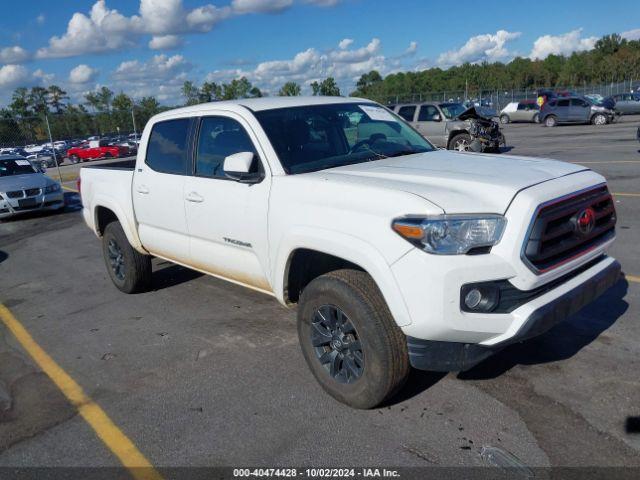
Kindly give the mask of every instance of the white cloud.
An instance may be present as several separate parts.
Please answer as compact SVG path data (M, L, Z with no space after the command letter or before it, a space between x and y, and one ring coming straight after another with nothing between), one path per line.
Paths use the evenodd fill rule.
M36 23L39 25L43 25L45 22L46 18L44 14L39 14L36 18Z
M351 45L353 44L354 40L350 38L345 38L339 42L339 48L343 50L347 48Z
M558 55L568 55L575 51L581 51L593 49L598 38L592 37L582 38L582 29L577 29L561 35L545 35L538 38L534 43L533 48L529 56L532 59L544 59L551 54Z
M180 46L177 38L171 38L180 35L208 32L218 23L230 17L254 13L279 13L289 8L294 4L294 0L231 0L230 4L223 6L216 6L209 3L192 9L185 8L182 0L140 0L138 14L129 17L107 6L106 0L97 0L87 14L80 12L74 13L69 22L65 33L50 38L48 46L39 49L35 55L39 58L59 58L121 50L138 44L141 36L151 35L150 48L170 48L164 45ZM313 5L326 7L336 5L339 0L300 0Z
M631 30L621 33L622 37L628 40L640 40L640 28Z
M341 49L338 51L333 51L329 53L329 59L338 63L354 63L366 61L379 51L381 43L378 38L373 38L369 44L364 47L354 50Z
M294 0L232 0L231 5L234 11L242 14L251 13L278 13L292 6Z
M95 79L98 73L97 70L85 64L80 64L71 70L69 76L69 82L76 84L85 84L90 82Z
M166 35L162 36L155 36L150 40L148 45L150 49L155 50L165 50L174 49L180 47L183 43L182 38L176 35Z
M49 74L45 72L41 69L37 69L32 73L32 77L34 81L38 84L42 86L49 86L55 78L55 74Z
M0 90L15 88L29 81L29 73L26 67L19 65L9 64L0 67Z
M320 53L316 48L310 48L295 54L292 59L282 60L273 60L260 63L252 70L234 69L213 71L207 77L208 81L224 82L244 76L264 91L268 93L275 93L286 81L295 81L303 86L303 91L308 91L310 82L331 76L335 78L342 90L346 93L353 88L356 80L363 74L375 69L383 73L387 70L385 57L380 54L381 46L380 40L374 38L364 47L353 49L347 49L352 44L340 42L337 48L330 50L326 53Z
M513 55L506 47L507 42L514 40L521 36L521 32L509 32L504 30L500 30L493 34L485 34L472 37L458 50L451 50L441 54L438 59L438 64L445 67L462 64L467 62L472 63L477 63L485 61L492 62L504 60Z
M30 55L28 51L23 48L19 46L9 46L11 47L0 48L0 63L11 64L22 63L30 59Z
M111 75L114 81L112 89L116 90L121 89L135 98L151 95L155 96L158 100L167 103L175 103L179 101L181 87L184 81L189 79L188 74L194 66L181 55L168 56L161 53L144 62L134 60L122 62Z
M412 55L416 52L418 47L418 43L415 41L411 41L408 47L405 51L405 55Z

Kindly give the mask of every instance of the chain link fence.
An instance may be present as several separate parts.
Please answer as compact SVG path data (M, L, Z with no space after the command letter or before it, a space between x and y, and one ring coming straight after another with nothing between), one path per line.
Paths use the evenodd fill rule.
M585 84L581 85L545 87L526 89L494 89L470 88L466 90L414 93L403 93L388 95L385 100L385 104L393 104L415 102L457 102L462 103L469 101L493 108L498 111L511 102L535 99L538 90L550 90L558 92L567 91L582 95L598 95L605 97L620 93L637 92L640 88L640 79L607 84L589 85Z
M129 135L133 134L137 137L150 117L156 112L147 112L137 109L94 113L82 112L46 113L28 116L8 116L0 117L0 154L16 154L24 156L37 167L56 168L61 164L68 163L67 154L68 149L80 145L88 140L107 139L115 143L132 140Z

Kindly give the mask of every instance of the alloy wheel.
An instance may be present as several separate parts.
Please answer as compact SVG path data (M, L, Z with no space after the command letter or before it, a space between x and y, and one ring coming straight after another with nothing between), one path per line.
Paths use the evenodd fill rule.
M124 255L121 248L115 240L110 239L108 243L108 253L109 264L116 278L122 282L125 278L125 274Z
M332 305L324 305L319 307L314 311L312 320L311 339L317 358L332 378L341 383L349 384L355 382L362 376L365 364L362 346L355 328L349 318L339 307Z

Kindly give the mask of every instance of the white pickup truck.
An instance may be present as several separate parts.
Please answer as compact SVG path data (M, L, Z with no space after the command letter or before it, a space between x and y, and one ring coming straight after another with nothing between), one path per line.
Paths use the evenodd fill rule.
M411 368L454 372L468 369L505 346L540 334L592 301L618 280L621 265L605 253L615 237L616 211L604 177L582 166L549 160L437 150L398 116L376 103L359 98L283 97L203 104L161 113L146 124L135 163L81 168L81 190L84 220L102 241L107 269L116 287L126 293L141 292L151 286L153 255L273 296L285 306L297 305L298 333L303 354L318 383L335 398L356 408L371 408L385 401L401 387Z

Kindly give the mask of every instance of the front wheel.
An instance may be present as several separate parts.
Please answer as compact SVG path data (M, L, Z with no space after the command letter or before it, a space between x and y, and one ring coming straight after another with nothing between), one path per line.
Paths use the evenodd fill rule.
M449 145L449 150L465 151L469 151L471 144L471 136L465 133L461 133L453 137Z
M116 221L108 224L104 232L102 241L103 245L103 255L111 280L118 289L125 293L136 293L146 291L150 287L152 274L151 257L140 253L131 246L120 223Z
M504 114L500 116L500 122L503 124L508 124L510 121L510 119L508 115Z
M592 124L595 125L603 125L607 124L607 117L603 114L597 114L592 117Z
M299 339L304 357L313 375L326 392L339 401L352 407L363 409L374 408L392 397L404 384L410 370L405 336L395 322L378 288L372 278L363 271L346 269L332 272L316 278L306 287L301 295L297 318Z

